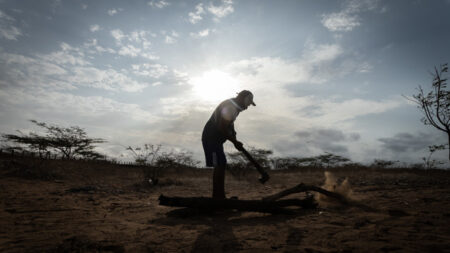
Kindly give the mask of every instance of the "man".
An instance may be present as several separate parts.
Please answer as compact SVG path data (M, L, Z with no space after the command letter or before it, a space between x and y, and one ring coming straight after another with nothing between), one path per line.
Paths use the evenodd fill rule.
M225 199L225 194L224 187L225 171L227 163L223 147L223 143L227 140L231 141L240 152L243 148L243 144L236 139L236 133L234 127L234 122L239 113L247 109L251 105L256 106L253 100L253 95L249 90L244 90L238 93L237 97L223 101L215 110L203 129L202 138L202 142L205 154L206 162L206 167L214 167L213 176L213 198L218 198Z

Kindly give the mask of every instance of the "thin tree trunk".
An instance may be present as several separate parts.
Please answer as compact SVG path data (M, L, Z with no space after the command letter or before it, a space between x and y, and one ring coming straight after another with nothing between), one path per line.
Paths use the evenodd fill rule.
M448 141L449 156L449 162L450 160L450 129L447 129Z

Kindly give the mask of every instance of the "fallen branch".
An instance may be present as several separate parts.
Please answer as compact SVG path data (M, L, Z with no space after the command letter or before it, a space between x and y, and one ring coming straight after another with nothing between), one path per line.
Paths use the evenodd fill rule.
M308 196L304 199L280 199L286 196L296 193L314 191L336 200L345 205L349 205L361 208L367 211L375 211L377 210L363 204L353 201L338 193L329 191L316 186L300 183L298 185L275 194L265 197L260 200L249 200L227 199L217 199L205 197L169 197L162 195L159 197L160 205L176 207L185 207L199 209L206 212L211 211L218 210L233 209L243 211L250 211L268 213L288 213L292 212L284 207L297 206L305 209L309 208L313 208L317 206L317 204L312 196Z
M290 211L283 208L289 206L298 206L304 208L312 208L316 206L313 198L311 197L304 199L290 199L275 201L253 200L224 199L219 199L204 197L168 197L160 194L159 200L161 205L176 207L186 207L200 209L208 211L232 209L243 211L250 211L268 213L289 213Z

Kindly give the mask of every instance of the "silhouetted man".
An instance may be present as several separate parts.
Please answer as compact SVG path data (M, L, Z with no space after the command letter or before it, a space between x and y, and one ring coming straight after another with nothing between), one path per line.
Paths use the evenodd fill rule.
M213 198L225 198L224 184L225 174L225 170L227 163L223 147L223 143L227 140L231 141L240 152L243 148L243 144L236 139L236 132L234 128L234 122L240 112L244 111L251 105L256 106L253 100L253 94L247 90L243 90L234 98L223 101L215 110L203 129L202 138L203 149L204 149L207 167L214 167L213 178Z

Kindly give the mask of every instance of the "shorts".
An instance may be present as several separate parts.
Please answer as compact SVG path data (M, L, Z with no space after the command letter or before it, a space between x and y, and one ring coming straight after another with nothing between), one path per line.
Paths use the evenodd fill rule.
M208 141L202 140L203 147L205 155L206 163L206 167L214 167L226 165L227 163L223 147L223 143L211 141Z

